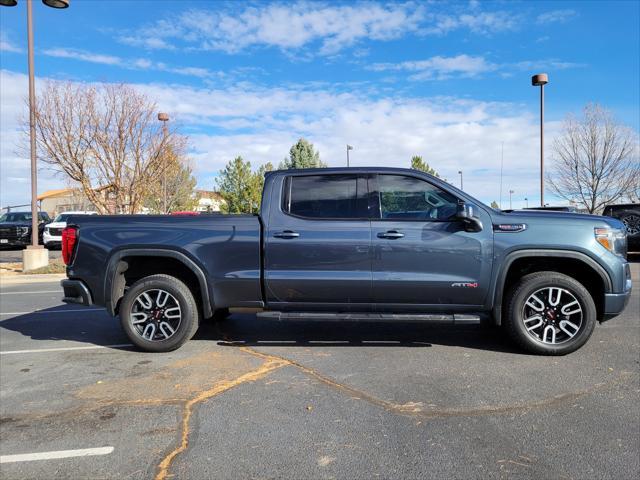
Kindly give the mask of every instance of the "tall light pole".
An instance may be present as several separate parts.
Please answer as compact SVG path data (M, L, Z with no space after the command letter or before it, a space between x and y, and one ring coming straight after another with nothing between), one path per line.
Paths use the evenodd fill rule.
M31 213L32 217L31 238L31 244L23 253L23 271L34 269L48 264L48 253L39 242L39 224L37 200L37 170L36 137L35 90L34 55L32 0L27 0L27 25L28 59L29 101L30 144L31 182ZM52 8L63 9L69 6L70 0L43 0L43 4ZM12 7L17 5L17 0L0 0L0 6L7 6Z
M509 208L511 211L512 207L512 194L515 193L514 190L509 190Z
M163 145L166 150L167 130L167 123L169 120L169 114L161 112L157 116L158 120L163 123ZM167 166L165 163L163 170L163 210L166 215L167 213Z
M352 150L353 150L353 146L352 146L348 144L346 145L346 149L347 167L351 166L350 165L349 158L349 151Z
M504 142L502 142L501 145L501 159L500 178L499 199L499 207L502 208L502 204L503 182L503 173L504 151Z
M544 206L544 85L548 83L548 75L544 73L537 74L532 77L532 86L540 86L540 206Z
M463 190L463 174L462 170L459 170L458 173L460 176L460 189Z
M526 196L524 199L526 203L526 208L528 208L528 199Z

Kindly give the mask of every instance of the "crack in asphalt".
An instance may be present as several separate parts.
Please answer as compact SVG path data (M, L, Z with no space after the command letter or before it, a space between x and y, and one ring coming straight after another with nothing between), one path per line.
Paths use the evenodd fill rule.
M355 399L360 399L391 412L425 419L500 414L532 410L555 405L575 400L587 395L623 382L627 378L632 375L632 372L623 371L614 379L608 382L602 382L595 384L589 388L519 405L509 405L468 408L438 409L427 411L421 410L418 404L411 402L400 404L379 398L350 386L340 383L318 372L295 361L276 355L261 353L249 347L231 344L244 352L264 358L275 360L280 360L298 369L322 383L342 392L345 392Z
M157 480L164 480L168 475L170 466L175 458L181 453L187 449L189 444L190 422L194 406L199 403L218 395L240 384L257 380L269 374L269 373L290 363L283 359L267 359L261 366L234 379L220 382L209 389L202 392L195 397L185 403L183 410L182 419L181 441L179 445L167 455L163 459L158 466L158 471L155 478Z

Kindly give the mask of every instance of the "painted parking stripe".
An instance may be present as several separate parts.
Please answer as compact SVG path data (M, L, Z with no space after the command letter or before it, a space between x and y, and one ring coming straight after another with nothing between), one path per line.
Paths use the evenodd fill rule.
M106 312L105 308L95 308L91 309L81 308L76 309L51 310L34 311L14 312L0 312L0 316L13 315L39 314L55 314L62 313L79 312L83 313L86 312L90 312L101 311Z
M13 295L22 294L20 295L29 294L33 294L54 293L62 293L62 289L57 289L59 290L41 291L28 291L8 292L0 292L0 295Z
M0 456L0 464L5 463L22 462L42 460L61 459L65 458L91 456L102 455L108 455L114 451L114 447L110 446L105 447L73 450L54 451L35 453L8 455Z
M62 351L88 350L93 349L120 348L133 346L133 344L128 343L126 344L102 345L98 345L77 347L51 348L40 349L22 350L4 351L0 351L0 355L20 354L53 352Z

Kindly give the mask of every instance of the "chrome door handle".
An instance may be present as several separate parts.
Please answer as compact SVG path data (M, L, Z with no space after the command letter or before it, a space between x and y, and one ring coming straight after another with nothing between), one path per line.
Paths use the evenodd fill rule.
M390 230L392 231L382 232L381 232L376 235L380 238L391 239L398 239L404 237L404 234L394 230Z
M295 238L299 238L300 234L296 232L288 230L284 230L286 231L278 232L274 233L273 236L277 238L290 239Z

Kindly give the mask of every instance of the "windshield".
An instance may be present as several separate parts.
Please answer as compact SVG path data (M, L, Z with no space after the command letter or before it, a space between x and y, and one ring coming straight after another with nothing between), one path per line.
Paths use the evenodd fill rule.
M12 213L7 213L3 214L0 218L0 222L15 222L30 221L32 217L31 213L23 212L16 212Z
M55 217L54 222L66 222L66 221L70 215L71 214L59 214L59 215Z

